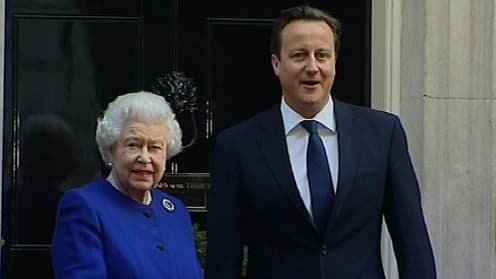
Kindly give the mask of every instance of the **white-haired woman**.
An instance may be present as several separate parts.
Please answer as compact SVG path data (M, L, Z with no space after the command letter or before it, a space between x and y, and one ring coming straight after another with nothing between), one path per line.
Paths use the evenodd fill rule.
M181 130L170 107L161 96L146 92L136 92L120 96L110 103L102 118L98 119L96 138L102 158L111 169L110 174L105 178L66 192L60 202L52 249L53 264L56 278L151 278L199 279L203 277L195 249L190 216L185 206L177 199L154 188L160 181L165 170L166 159L175 155L181 151Z

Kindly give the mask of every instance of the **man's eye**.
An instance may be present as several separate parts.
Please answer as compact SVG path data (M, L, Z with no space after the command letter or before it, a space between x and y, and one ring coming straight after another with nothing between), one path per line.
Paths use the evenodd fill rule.
M316 57L318 58L316 59L322 60L326 60L331 58L331 54L327 52L320 52L318 53L317 53Z
M304 57L304 53L300 52L296 52L292 54L291 57L292 58L298 60L303 59Z
M158 145L154 145L153 144L152 149L157 150L161 150L164 148L162 146Z

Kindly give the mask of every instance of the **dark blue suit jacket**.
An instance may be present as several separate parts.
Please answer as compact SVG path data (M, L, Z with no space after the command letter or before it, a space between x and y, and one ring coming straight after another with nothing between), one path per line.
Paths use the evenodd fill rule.
M391 234L401 279L430 279L436 277L434 259L422 212L419 188L409 155L404 131L398 118L392 114L347 104L334 100L339 150L339 172L337 192L327 229L323 235L319 234L300 197L291 169L279 106L220 133L216 143L212 183L209 197L207 279L229 279L240 278L242 246L248 244L248 277L254 279L329 278L338 279L375 279L384 278L380 252L381 224L384 216Z

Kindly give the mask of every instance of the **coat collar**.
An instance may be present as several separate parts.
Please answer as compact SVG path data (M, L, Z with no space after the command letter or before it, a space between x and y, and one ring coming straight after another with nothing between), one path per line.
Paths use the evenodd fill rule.
M360 122L358 116L352 112L349 105L340 102L335 99L335 109L336 125L338 138L339 160L339 164L338 185L333 207L327 229L328 231L333 229L342 210L345 205L353 186L359 164L360 156L360 149L363 145L361 142L362 139L360 131L361 131Z

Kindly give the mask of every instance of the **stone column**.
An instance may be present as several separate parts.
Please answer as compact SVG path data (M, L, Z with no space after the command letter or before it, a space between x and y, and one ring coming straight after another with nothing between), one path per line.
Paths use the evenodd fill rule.
M495 131L496 85L495 40L495 0L426 0L425 7L426 20L425 41L424 144L423 160L424 184L423 192L425 208L437 258L438 272L441 278L496 278L495 269L495 187L496 162ZM405 33L417 32L415 26L411 26Z
M400 26L401 42L385 40L385 54L374 59L389 61L389 65L400 63L400 73L394 73L391 67L380 67L381 63L373 63L373 77L388 77L393 80L385 84L397 84L398 93L385 85L382 93L379 85L373 93L373 105L399 114L406 128L412 158L420 180L424 211L433 244L439 278L496 278L496 128L496 0L425 0L409 1L381 0L373 4L383 3L394 10L401 6L401 17L390 16L385 25ZM394 261L386 238L384 248L386 270L391 278L398 278L394 268ZM373 36L398 38L398 31L393 28L373 28ZM376 48L382 45L376 42ZM396 54L399 47L400 55Z

